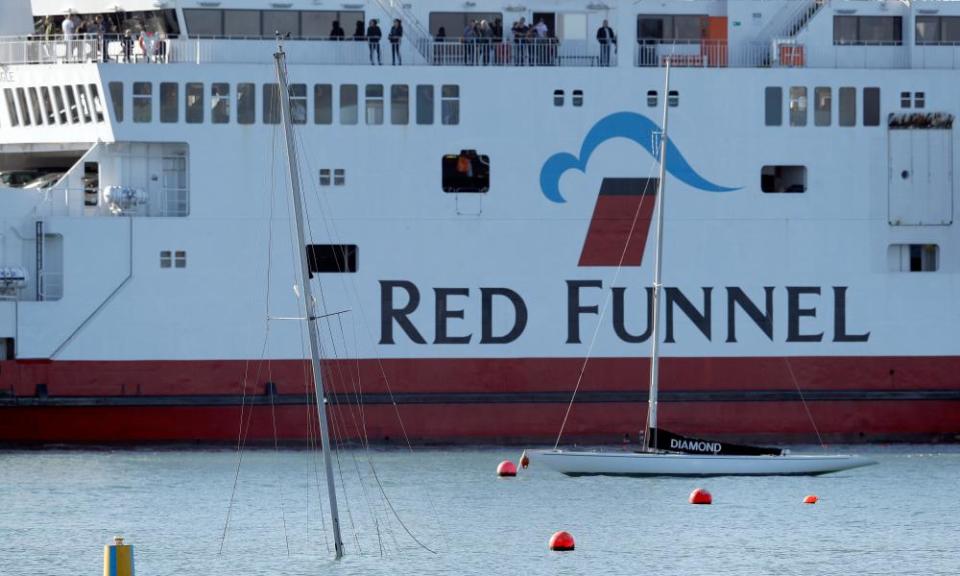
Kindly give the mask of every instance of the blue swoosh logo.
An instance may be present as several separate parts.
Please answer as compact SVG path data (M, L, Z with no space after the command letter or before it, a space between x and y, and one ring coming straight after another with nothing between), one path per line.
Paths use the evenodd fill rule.
M655 148L654 135L660 131L659 126L643 115L631 112L618 112L603 118L594 125L585 137L578 157L566 152L554 154L543 165L540 175L540 183L543 194L550 200L557 203L566 202L559 190L560 179L567 170L574 169L584 173L592 153L603 143L614 138L625 138L642 146L656 159L659 155L659 150ZM739 187L727 187L716 184L699 175L685 159L671 139L667 141L667 164L666 169L671 175L689 186L710 192L727 192L739 190Z

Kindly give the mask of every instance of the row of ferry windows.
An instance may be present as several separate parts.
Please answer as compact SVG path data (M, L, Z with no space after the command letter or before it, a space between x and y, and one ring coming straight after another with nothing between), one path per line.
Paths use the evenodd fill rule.
M207 121L206 110L210 110L209 121L215 124L228 124L232 119L240 124L255 124L257 85L253 83L238 83L235 88L235 98L231 98L231 83L210 83L208 90L203 83L186 83L183 87L183 119L180 113L180 84L176 82L159 82L159 119L161 123L174 123L182 121L196 125ZM291 84L289 88L291 124L306 124L311 109L314 124L334 124L334 110L339 109L338 122L343 125L359 124L359 100L360 86L353 84L338 85L320 84L313 85L311 108L306 84ZM410 86L403 84L369 84L364 86L364 118L367 125L385 124L388 108L390 124L407 126L411 121L411 101ZM154 115L154 82L134 82L132 86L132 120L136 123L151 123ZM431 125L435 123L436 90L434 85L415 85L415 122L419 125ZM442 125L458 125L460 121L460 85L442 85L440 89L440 120ZM279 84L261 84L262 103L260 120L266 124L279 124L281 119ZM111 81L108 86L117 122L124 122L123 83ZM209 94L209 104L204 103L205 94Z
M3 91L10 125L14 127L18 126L72 124L104 122L104 112L97 86L93 84L77 85L7 88Z
M789 126L806 126L808 122L808 88L804 86L789 87L788 96ZM831 126L833 121L833 93L831 87L814 87L813 92L814 126ZM857 125L857 90L853 87L840 87L838 91L838 125L842 127L852 127ZM783 87L765 87L765 126L781 126L783 122ZM880 126L880 89L876 87L867 87L862 90L863 126Z

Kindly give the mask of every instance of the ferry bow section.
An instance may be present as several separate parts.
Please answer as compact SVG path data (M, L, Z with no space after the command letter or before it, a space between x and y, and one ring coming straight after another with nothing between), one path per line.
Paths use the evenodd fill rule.
M271 62L279 40L287 53L291 108L310 223L309 261L318 290L329 408L336 438L386 442L553 442L573 398L565 441L634 442L645 427L653 255L651 222L657 187L660 108L671 106L668 150L660 425L682 434L775 442L957 440L960 431L960 234L957 227L956 116L960 107L960 3L944 1L795 0L468 3L369 1L343 4L117 0L108 12L102 2L6 1L0 9L0 352L0 443L309 442L317 428L291 245L277 79ZM663 93L665 63L672 63L670 91Z

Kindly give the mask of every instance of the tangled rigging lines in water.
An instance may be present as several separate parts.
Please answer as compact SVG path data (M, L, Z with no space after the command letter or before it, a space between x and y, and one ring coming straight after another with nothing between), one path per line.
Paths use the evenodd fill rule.
M346 369L349 347L342 317L350 311L319 315L317 320L325 324L328 345L320 344L321 356L330 360L323 368L323 378L336 384L336 389L349 390L346 402L339 403L341 410L330 412L331 443L335 459L339 486L357 554L365 554L360 535L360 526L368 520L375 532L378 552L381 556L388 552L387 542L392 542L396 550L402 549L396 534L402 532L419 547L431 553L437 553L410 529L389 497L376 467L370 448L362 399L362 390L359 371ZM277 169L276 154L277 130L273 133L271 176L269 187L270 209L267 234L267 265L265 296L265 327L263 340L253 382L260 383L263 371L267 374L270 413L273 430L274 453L279 456L275 398L269 349L272 322L278 320L297 320L300 324L299 334L302 357L308 357L304 331L312 328L305 317L283 318L272 316L270 308L271 296L274 210L277 186ZM247 386L252 360L247 360L241 385L242 396L234 478L219 550L222 555L236 498L236 494L254 407L253 400L248 404ZM324 516L318 445L319 428L315 421L316 411L308 402L306 409L307 440L320 509L321 526L327 551L331 550ZM380 372L388 392L408 450L413 450L385 372L380 364ZM282 482L278 482L280 515L287 554L291 553L290 548ZM336 229L324 209L322 221L326 229L325 237L336 240ZM311 397L311 379L306 363L301 363L305 397ZM358 488L364 506L355 510L350 501L351 487ZM317 304L324 313L328 308L322 285ZM352 280L348 283L341 278L348 293L358 297L358 291ZM301 290L297 288L298 280L294 272L293 287L302 312ZM291 258L298 259L298 248L291 235ZM436 522L437 516L430 495L425 493ZM311 239L314 235L308 218L305 232ZM323 199L314 186L318 206L324 207ZM358 439L359 446L348 446L350 437ZM349 482L351 463L356 479ZM324 405L338 397L331 395L324 399ZM356 326L354 332L354 348L358 348ZM335 417L346 412L347 417Z

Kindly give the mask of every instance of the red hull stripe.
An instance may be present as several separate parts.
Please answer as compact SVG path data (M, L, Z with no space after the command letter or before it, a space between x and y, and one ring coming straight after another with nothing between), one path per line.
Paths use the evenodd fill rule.
M59 361L47 363L0 361L0 442L108 443L113 442L232 442L238 438L241 411L252 419L243 427L249 441L271 441L275 422L278 439L296 441L308 437L308 419L315 419L308 363L299 361L191 361ZM810 420L797 392L798 385L817 426L827 441L956 440L960 434L960 357L934 357L666 358L662 365L662 426L681 434L780 442L808 442L816 440ZM402 434L397 413L413 441L496 442L508 440L552 441L559 429L583 359L574 358L526 358L522 359L451 359L355 360L325 363L327 385L335 396L329 411L341 437L361 437L356 394L361 393L364 423L371 438L398 440ZM646 359L602 358L590 360L564 438L615 441L644 428L647 366ZM270 387L276 395L263 394Z
M960 390L908 390L904 391L866 390L811 391L801 394L797 391L718 391L714 392L686 391L661 392L660 403L693 402L794 402L875 401L960 401ZM98 397L79 396L57 397L0 397L0 407L18 407L167 406L314 405L314 395L261 395L255 396L223 395L186 395L182 396L120 396ZM474 394L466 393L386 394L331 395L329 401L334 404L357 405L402 404L500 404L527 403L562 403L571 401L571 392L541 392L537 393L492 393ZM646 392L581 392L576 397L577 403L645 403L649 400Z

